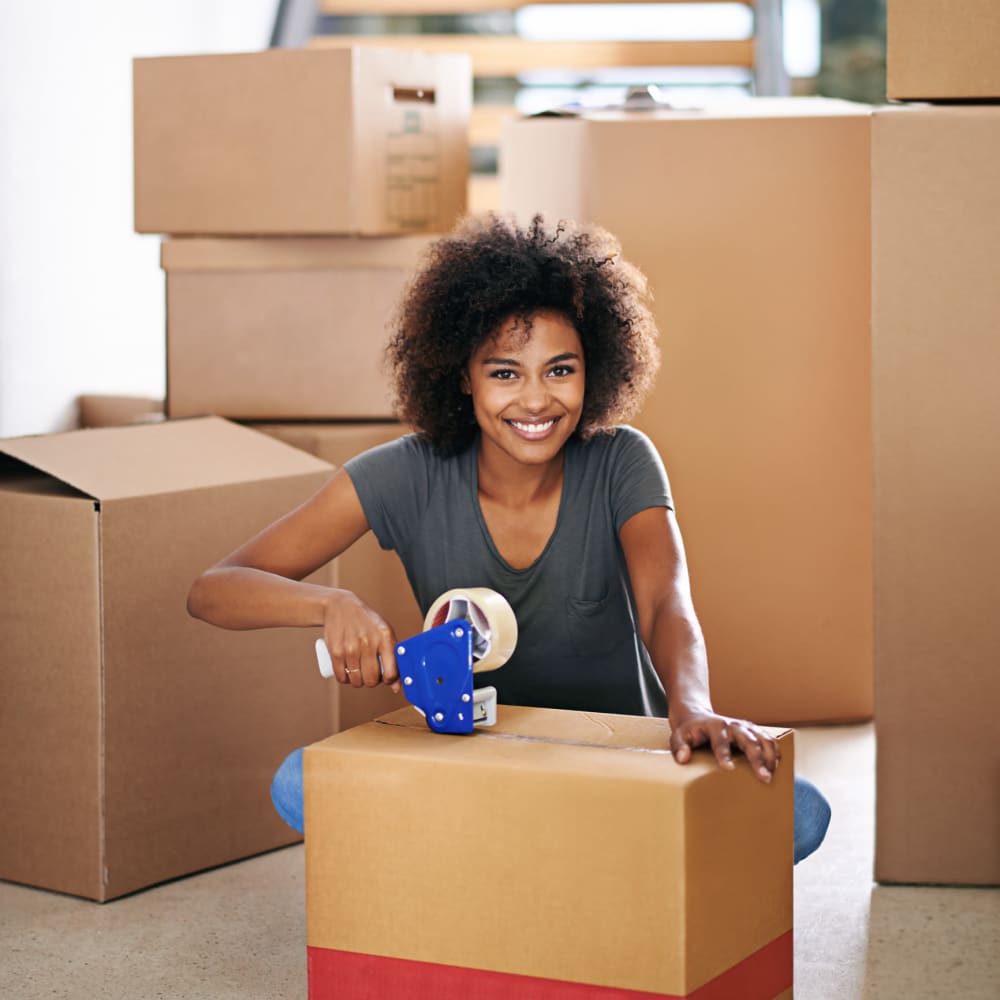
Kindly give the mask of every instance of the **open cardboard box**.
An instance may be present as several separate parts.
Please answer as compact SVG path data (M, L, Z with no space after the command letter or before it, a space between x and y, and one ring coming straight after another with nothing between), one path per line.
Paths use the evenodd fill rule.
M260 434L217 418L209 418L0 440L0 589L0 640L4 649L0 688L0 811L0 877L103 901L191 872L270 849L299 839L275 814L268 795L272 774L288 751L334 732L333 702L313 660L311 637L298 629L228 632L189 618L186 593L198 573L318 488L331 472L326 462Z
M667 720L500 706L496 726L464 736L435 735L413 708L406 708L305 749L307 924L310 1000L358 1000L376 995L424 1000L522 997L591 1000L598 998L791 998L792 981L793 732L776 729L784 758L771 785L761 785L742 757L733 772L721 770L707 751L680 767L670 757Z

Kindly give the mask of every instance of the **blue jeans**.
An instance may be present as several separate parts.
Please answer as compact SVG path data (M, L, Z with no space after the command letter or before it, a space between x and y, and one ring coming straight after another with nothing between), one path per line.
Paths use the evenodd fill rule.
M796 776L794 788L794 860L796 864L814 852L823 841L830 821L831 811L829 804L821 792L806 779ZM303 749L292 751L275 774L271 787L271 797L277 812L286 823L300 834L304 834L304 805L302 761Z

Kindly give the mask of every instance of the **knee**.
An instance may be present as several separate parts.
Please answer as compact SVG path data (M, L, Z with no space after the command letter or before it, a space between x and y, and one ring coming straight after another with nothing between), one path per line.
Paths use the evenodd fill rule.
M281 818L299 834L304 834L304 802L302 765L303 749L299 748L288 755L276 772L271 784L271 797L275 808Z
M796 777L794 792L794 860L796 864L814 852L823 843L831 818L831 809L829 803L817 787L803 778Z

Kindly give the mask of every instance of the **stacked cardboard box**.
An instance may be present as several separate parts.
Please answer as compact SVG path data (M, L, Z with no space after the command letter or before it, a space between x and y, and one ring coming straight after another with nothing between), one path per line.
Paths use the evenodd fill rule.
M258 53L137 59L134 63L135 225L138 232L203 235L393 235L449 229L465 208L468 167L467 130L471 99L471 67L467 56L355 47L332 51L274 50Z
M250 54L139 59L134 62L135 224L137 231L169 234L161 260L167 276L167 416L211 413L241 419L354 419L391 417L378 364L386 320L428 233L447 231L464 211L468 169L467 127L471 102L471 68L467 57L361 47L329 51L274 50ZM176 236L212 237L193 242Z
M167 406L172 417L210 412L248 420L391 420L392 412L382 369L382 356L391 310L430 236L372 237L345 236L304 238L189 238L164 240L161 255L167 289Z
M960 102L1000 100L1000 5L994 0L965 0L948 4L940 0L889 0L887 11L887 93L891 100L951 101Z
M663 370L636 423L655 441L673 479L678 518L687 544L695 601L706 635L715 703L721 711L777 724L870 718L872 710L871 639L870 221L870 108L838 101L758 99L698 111L604 112L577 118L536 118L507 123L503 136L503 205L524 219L536 212L603 225L621 239L624 255L646 272L663 341Z
M1000 9L993 3L934 4L920 0L894 0L889 9L890 95L944 102L878 109L873 118L873 407L875 438L875 660L877 741L876 877L884 882L1000 885L1000 800L995 793L1000 764L996 719L1000 710L1000 631L995 610L1000 598L1000 544L994 523L1000 499L1000 389L1000 291L996 263L1000 256L1000 192L995 165L1000 154L1000 80L994 55L1000 32Z
M771 785L758 783L742 758L733 773L721 770L706 750L682 767L671 760L666 720L500 706L496 726L464 736L437 735L409 708L309 747L305 753L307 924L310 1000L360 1000L367 997L588 998L787 998L792 996L792 733L775 731L784 759ZM392 830L391 850L377 849Z

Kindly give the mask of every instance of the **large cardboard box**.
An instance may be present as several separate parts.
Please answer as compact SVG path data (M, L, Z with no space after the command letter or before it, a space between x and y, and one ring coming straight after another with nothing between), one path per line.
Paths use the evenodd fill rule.
M174 239L162 243L161 262L167 277L167 412L172 417L209 414L252 420L391 419L392 413L382 363L391 313L430 238L413 236L388 238Z
M706 751L683 767L672 762L665 720L501 706L496 727L464 736L437 735L409 708L307 748L305 756L307 927L311 1000L359 1000L363 997L581 998L784 997L792 996L792 733L779 733L784 759L771 786L759 784L742 758L733 772L722 771Z
M100 900L298 840L273 810L268 792L272 774L287 752L335 731L328 690L314 667L311 639L300 630L225 632L188 617L186 595L197 573L318 488L331 472L326 463L248 429L213 418L0 440L0 642L4 651L0 680L0 877Z
M373 533L368 533L332 563L335 585L351 590L377 611L393 629L397 639L404 639L423 631L423 618L399 558L395 553L382 550ZM253 424L255 429L315 455L334 466L342 466L351 458L366 450L391 441L408 432L410 428L399 423L351 423L345 424L292 423L288 424ZM380 686L370 689L344 688L340 696L341 705L340 729L364 722L406 704L403 694L394 694L389 687Z
M1000 884L1000 820L998 719L1000 715L1000 536L996 524L1000 500L1000 285L1000 194L996 166L1000 153L1000 107L910 108L877 110L873 124L873 381L875 448L875 671L877 747L876 878L884 882Z
M256 53L135 59L133 67L135 227L138 232L185 234L391 234L448 230L465 210L468 172L468 126L472 92L470 60L467 56L358 47L334 50L272 50Z
M1000 4L995 0L888 0L887 18L887 96L894 100L960 101L1000 99Z
M668 468L686 543L696 606L706 634L715 704L721 711L775 723L866 719L872 712L871 641L870 198L870 108L822 99L759 99L692 112L610 113L579 119L528 119L506 123L501 152L504 207L524 219L536 212L601 224L621 238L625 255L647 273L662 339L663 367L636 423L654 440Z

